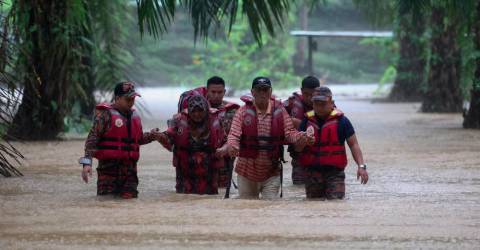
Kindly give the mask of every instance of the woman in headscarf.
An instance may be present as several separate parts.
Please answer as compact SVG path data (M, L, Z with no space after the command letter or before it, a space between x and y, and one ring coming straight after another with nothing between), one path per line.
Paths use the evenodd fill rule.
M225 141L224 131L218 119L215 115L216 110L209 108L208 101L202 96L196 95L189 98L188 103L188 108L183 110L181 113L174 115L168 128L160 137L159 142L167 149L173 152L173 166L176 167L176 193L207 194L218 194L218 170L224 163L222 158L226 153L226 147L222 147Z

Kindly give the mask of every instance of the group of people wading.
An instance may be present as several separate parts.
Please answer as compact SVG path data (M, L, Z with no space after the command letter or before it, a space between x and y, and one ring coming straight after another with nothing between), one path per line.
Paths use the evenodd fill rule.
M135 99L138 95L132 82L122 82L115 86L113 103L101 103L96 106L94 122L85 144L85 155L79 161L83 165L82 178L86 183L92 175L92 158L98 159L97 195L117 195L123 198L134 198L138 196L137 164L140 145L156 141L173 153L173 165L176 170L176 192L190 194L218 194L218 188L227 188L226 198L230 189L233 167L237 175L238 197L249 199L274 199L282 196L281 190L283 175L282 169L284 146L288 144L288 151L292 158L292 180L294 185L305 185L307 199L342 199L345 195L345 175L344 170L347 165L345 141L349 147L357 166L357 178L365 185L368 180L368 175L361 151L352 124L334 102L331 90L325 86L321 86L317 77L309 76L302 80L300 93L295 93L283 103L272 95L272 82L266 77L257 77L252 81L251 94L242 96L243 106L223 100L225 93L225 83L222 78L215 76L207 80L206 87L201 87L182 93L178 105L178 112L168 122L168 127L164 132L156 128L148 132L143 132L140 116L133 108Z

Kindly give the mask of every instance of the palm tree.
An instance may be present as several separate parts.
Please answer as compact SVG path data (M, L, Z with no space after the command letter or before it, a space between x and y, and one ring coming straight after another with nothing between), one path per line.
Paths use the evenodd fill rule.
M85 8L84 1L57 1L37 0L31 1L19 0L13 2L10 24L15 32L16 43L22 53L18 54L14 70L19 74L20 85L23 89L22 101L7 133L10 138L35 140L40 139L54 139L63 128L64 118L69 109L67 100L71 97L71 86L87 81L86 74L82 74L85 66L82 48L88 47L83 37L86 30L81 28L85 19Z
M424 74L427 66L426 59L426 46L423 38L426 26L426 18L413 10L415 10L423 7L422 1L382 0L353 0L356 5L363 11L371 23L377 26L382 26L394 24L394 33L399 45L399 57L396 62L396 69L397 73L394 82L392 90L389 95L388 100L398 102L404 102L417 101L421 100L421 87L424 82Z
M476 61L476 69L474 74L474 78L470 95L471 99L470 100L470 107L464 119L463 126L466 128L480 128L480 57L477 56ZM473 24L474 34L474 39L475 49L477 52L480 51L480 1L476 0L476 7L475 20Z
M421 87L425 82L425 72L427 67L426 56L426 45L424 39L424 34L426 26L426 19L424 15L415 16L412 12L406 13L401 13L404 11L400 8L397 8L397 14L396 19L397 27L395 32L399 43L399 57L396 68L397 69L397 73L392 90L389 95L388 99L392 101L403 102L420 101L422 96Z
M430 70L427 83L427 89L423 99L421 111L426 112L460 112L462 109L463 97L460 86L461 58L461 52L457 41L460 30L460 21L457 16L451 15L447 18L448 10L445 6L433 5L431 9L431 27L432 31L431 44Z
M122 79L127 78L125 73L127 67L123 58L128 58L128 51L122 47L127 35L124 29L120 29L123 18L129 14L125 8L128 4L122 0L112 1L107 0L91 1L84 0L76 1L69 0L55 1L38 0L32 1L18 0L13 2L13 6L10 11L10 18L5 24L12 30L16 31L13 35L20 52L16 60L14 71L20 73L18 84L23 90L22 101L7 133L10 139L34 140L55 139L64 129L64 119L70 112L72 106L77 103L81 106L83 115L91 114L95 103L93 92L98 89L107 89Z

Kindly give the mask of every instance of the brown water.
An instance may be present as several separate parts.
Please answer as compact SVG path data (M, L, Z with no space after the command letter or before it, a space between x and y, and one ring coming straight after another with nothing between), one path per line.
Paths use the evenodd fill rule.
M290 167L287 163L283 200L263 201L231 199L225 200L220 196L179 195L174 193L174 170L170 165L171 155L157 143L144 146L139 167L140 197L134 201L95 197L95 178L87 185L80 180L80 167L76 162L83 150L83 140L16 144L28 158L21 170L26 175L21 178L0 178L0 249L60 249L117 248L121 249L142 248L191 248L200 249L219 248L252 249L302 248L306 249L357 248L433 248L480 249L480 131L461 129L462 117L457 114L417 114L419 104L372 104L366 101L338 100L337 104L344 110L354 125L369 168L370 180L364 187L356 181L353 161L351 157L346 180L347 190L346 199L341 201L306 201L303 188L291 185ZM146 128L164 124L154 121L146 121Z

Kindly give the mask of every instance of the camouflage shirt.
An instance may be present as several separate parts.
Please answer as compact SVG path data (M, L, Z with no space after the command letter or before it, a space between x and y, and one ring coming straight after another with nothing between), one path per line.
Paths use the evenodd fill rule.
M225 137L228 136L232 122L233 118L235 114L238 109L231 109L227 111L226 111L224 116L220 117L219 117L221 125L224 130L225 134ZM229 102L223 101L221 105L217 108L220 109L221 109ZM225 140L226 142L226 137Z

